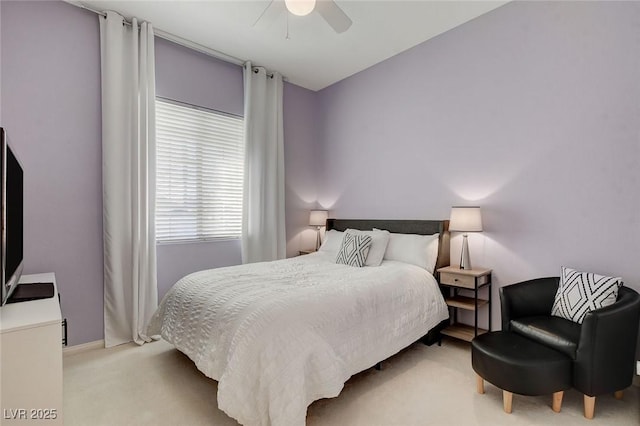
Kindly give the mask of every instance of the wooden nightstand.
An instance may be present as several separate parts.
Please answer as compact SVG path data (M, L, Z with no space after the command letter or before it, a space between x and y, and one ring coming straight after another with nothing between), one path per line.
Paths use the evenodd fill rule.
M491 330L491 310L492 306L491 289L491 269L480 268L468 270L463 270L456 266L449 266L438 269L440 285L449 288L449 296L445 296L445 300L452 313L452 323L440 333L452 337L467 341L471 341L477 335ZM474 325L471 326L457 322L457 309L469 310L474 312ZM488 304L488 330L482 329L478 327L478 310ZM478 289L488 286L488 300L478 299ZM459 295L461 290L466 290L473 291L473 297Z
M301 250L299 251L299 255L304 255L308 254L313 253L317 250L313 249L307 249L305 250Z

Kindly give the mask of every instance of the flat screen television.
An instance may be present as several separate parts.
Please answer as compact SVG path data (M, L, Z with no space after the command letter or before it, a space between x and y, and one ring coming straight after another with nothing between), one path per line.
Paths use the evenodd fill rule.
M1 255L1 271L2 297L1 302L3 306L17 286L23 269L23 173L22 167L8 143L7 134L4 128L0 128L0 153L1 209L1 241L0 245Z

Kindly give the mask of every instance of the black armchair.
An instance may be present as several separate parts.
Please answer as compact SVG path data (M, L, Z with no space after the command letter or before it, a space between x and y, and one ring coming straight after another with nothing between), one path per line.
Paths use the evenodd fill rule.
M551 311L560 278L551 277L531 280L500 288L503 331L514 332L550 347L572 358L572 383L574 388L584 394L585 417L593 419L596 396L613 392L617 398L622 398L622 391L632 384L636 354L636 346L640 321L640 295L635 291L627 287L620 288L617 301L611 305L588 313L581 325L562 318L551 316Z

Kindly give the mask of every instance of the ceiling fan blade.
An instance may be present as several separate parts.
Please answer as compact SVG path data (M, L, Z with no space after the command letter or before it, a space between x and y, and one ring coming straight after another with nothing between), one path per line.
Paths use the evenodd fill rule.
M284 5L284 1L280 0L271 0L253 24L252 27L261 28L267 28L286 10Z
M316 4L316 10L337 33L342 33L349 29L352 24L352 21L333 0L318 0Z

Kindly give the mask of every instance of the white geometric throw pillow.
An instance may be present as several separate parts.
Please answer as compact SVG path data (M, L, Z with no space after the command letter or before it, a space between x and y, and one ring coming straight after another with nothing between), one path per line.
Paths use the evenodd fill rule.
M599 275L592 273L580 272L570 268L562 267L562 271L558 288L553 305L551 314L581 324L588 312L610 305L616 302L619 288L623 285L622 277L608 277Z
M345 232L340 249L337 256L336 261L337 264L343 264L351 266L360 267L364 266L372 243L372 237L368 235L354 234L349 232Z

